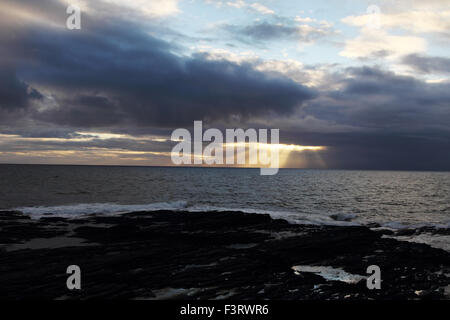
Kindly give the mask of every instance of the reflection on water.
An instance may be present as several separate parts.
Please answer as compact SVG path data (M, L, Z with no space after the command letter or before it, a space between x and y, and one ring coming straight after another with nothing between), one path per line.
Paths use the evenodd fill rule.
M58 206L72 204L112 203L133 205L161 203L183 204L184 207L204 208L215 207L289 212L291 216L299 218L313 214L345 223L349 221L361 223L376 221L411 224L425 223L448 224L450 220L450 172L363 171L283 169L275 176L259 176L259 169L193 168L129 167L0 165L0 208L7 208L38 206Z

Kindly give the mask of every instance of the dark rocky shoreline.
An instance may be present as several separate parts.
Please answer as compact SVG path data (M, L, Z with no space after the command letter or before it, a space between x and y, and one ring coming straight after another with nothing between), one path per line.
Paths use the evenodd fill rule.
M368 299L447 299L450 282L450 253L427 245L400 241L383 237L387 231L376 232L366 227L346 227L294 225L282 220L274 220L267 215L226 212L195 213L162 211L129 213L115 216L90 216L74 220L48 216L35 221L18 212L3 211L0 215L0 299L90 299L225 299L335 299L339 300ZM325 279L317 274L306 272L295 273L292 267L297 265L324 266L342 269L351 274L366 276L366 267L377 264L381 269L382 284L380 290L368 290L365 280L353 283ZM71 291L66 288L66 267L76 264L80 266L82 274L82 291Z

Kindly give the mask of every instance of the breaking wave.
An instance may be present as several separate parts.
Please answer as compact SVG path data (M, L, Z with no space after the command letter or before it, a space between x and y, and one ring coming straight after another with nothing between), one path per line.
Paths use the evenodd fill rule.
M358 215L346 213L330 214L304 213L298 212L268 210L248 208L235 208L221 207L206 205L191 205L188 201L180 200L179 201L151 203L149 204L126 204L104 203L85 203L69 205L53 206L21 207L13 209L29 215L34 219L38 219L44 216L52 216L70 218L76 218L83 216L95 214L102 215L108 215L121 214L131 212L168 210L173 211L202 212L222 212L226 211L239 212L258 214L267 214L276 219L284 219L290 223L297 224L323 225L346 226L359 226L369 224L364 222L353 220L358 220ZM450 224L423 224L413 225L401 222L391 221L370 221L371 224L377 223L379 227L397 230L402 229L408 229L421 228L425 226L436 228L449 228Z

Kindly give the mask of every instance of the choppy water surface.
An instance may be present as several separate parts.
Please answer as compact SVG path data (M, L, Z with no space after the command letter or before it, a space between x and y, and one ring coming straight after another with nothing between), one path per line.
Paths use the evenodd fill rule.
M292 222L307 223L363 224L375 222L394 227L426 225L450 226L450 172L355 171L283 169L275 176L259 176L259 169L190 168L132 167L58 166L0 165L0 208L16 208L33 215L51 214L70 215L89 213L111 213L129 211L165 209L203 211L214 209L242 209L252 212L270 212L273 216L286 218Z

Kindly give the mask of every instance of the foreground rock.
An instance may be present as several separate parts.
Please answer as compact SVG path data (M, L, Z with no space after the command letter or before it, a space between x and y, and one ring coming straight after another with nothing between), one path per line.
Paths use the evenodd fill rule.
M159 211L130 213L120 216L95 216L74 220L47 217L37 221L16 212L0 212L0 298L18 299L23 298L68 299L104 298L139 299L218 299L222 298L245 299L445 299L450 283L450 256L448 252L421 244L397 241L364 227L343 227L292 225L282 220L273 220L269 216L231 212L194 213ZM82 291L69 291L66 287L66 268L70 265L79 265L82 271ZM382 290L368 290L364 279L368 265L377 265L381 268ZM300 270L315 270L320 265L325 272L340 270L360 281L339 281L343 279L328 277L322 273L305 272ZM309 266L300 269L293 266Z

